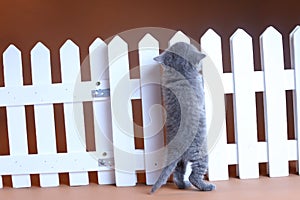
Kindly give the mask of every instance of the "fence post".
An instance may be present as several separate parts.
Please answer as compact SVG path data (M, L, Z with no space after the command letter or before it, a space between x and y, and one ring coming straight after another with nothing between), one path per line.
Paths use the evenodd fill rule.
M28 155L27 132L26 126L25 105L20 105L18 106L6 107L7 115L7 121L9 141L10 155ZM23 85L22 66L22 62L21 53L14 45L10 45L3 55L4 69L4 77L5 87L22 87ZM30 175L12 175L12 179L13 187L17 188L24 187L30 187L31 185Z
M221 39L219 35L215 33L211 28L201 37L201 50L208 56L203 61L203 73L205 84L205 97L207 121L208 133L208 143L211 144L211 149L209 149L209 172L208 170L209 179L213 181L216 180L228 180L229 178L228 170L227 147L226 123L224 91L217 95L221 95L218 100L220 105L217 110L212 110L212 105L210 94L208 88L209 78L206 74L211 70L215 67L217 71L216 73L221 79L223 76L222 51L221 43ZM217 114L220 119L217 123L221 123L220 129L216 129L212 124L213 111ZM213 77L216 80L211 80L213 81L217 80L217 77ZM211 85L211 86L215 86L215 83ZM221 87L218 84L217 87ZM220 83L223 85L225 83Z
M238 29L230 39L231 43L231 60L233 73L234 87L234 109L235 131L238 154L238 163L239 175L240 179L259 178L259 171L257 155L257 135L256 112L256 106L254 82L254 71L253 54L252 39L245 31Z
M135 171L135 152L134 137L133 120L130 87L131 82L129 74L128 48L127 43L118 36L115 36L108 46L109 69L111 101L112 123L113 138L114 152L115 170L116 186L132 186L136 185L137 179Z
M164 121L161 100L160 68L159 64L154 61L153 58L159 55L159 45L158 41L149 34L146 34L143 38L139 43L139 50L140 72L141 92L141 96L143 116L143 122L144 144L146 179L147 185L153 185L156 181L162 170L156 168L155 162L152 158L151 155L164 147L164 138L163 131Z
M35 122L37 145L38 154L57 154L56 145L56 141L54 115L53 104L46 104L44 105L34 105L34 110ZM32 49L31 54L32 76L32 81L34 86L48 86L52 85L51 76L50 51L41 43L39 43ZM40 174L40 183L41 187L59 186L59 179L58 174Z
M85 132L84 127L84 121L83 104L80 102L74 102L70 103L64 103L64 113L65 125L67 148L67 153L78 152L85 152L86 150ZM71 40L67 40L60 50L61 67L62 79L62 83L70 84L74 85L74 88L69 88L64 92L69 92L74 95L74 91L77 83L81 81L80 64L79 48ZM69 173L70 183L71 186L84 185L88 185L89 183L88 172L73 172Z
M297 153L298 157L297 156L298 164L298 174L300 174L300 146L300 26L297 26L291 34L290 37L291 54L291 58L292 62L291 63L294 70L295 88L293 96L294 100L294 116L295 132L297 143L298 149Z
M111 122L111 116L110 99L103 101L94 101L93 104L94 124L95 138L96 151L101 155L105 155L107 159L112 159L113 155L112 135ZM105 89L109 88L108 79L109 79L108 68L108 50L107 46L105 42L98 37L90 46L89 50L91 73L91 80L95 85L98 89ZM115 183L115 179L114 170L109 170L105 171L98 171L98 184L111 184ZM99 82L97 86L96 85L97 82Z
M287 133L286 103L284 83L284 68L283 51L282 36L277 30L270 26L260 37L261 55L262 65L264 72L264 83L265 87L264 98L265 120L265 126L268 147L269 169L270 177L275 177L288 176L289 172L288 164Z

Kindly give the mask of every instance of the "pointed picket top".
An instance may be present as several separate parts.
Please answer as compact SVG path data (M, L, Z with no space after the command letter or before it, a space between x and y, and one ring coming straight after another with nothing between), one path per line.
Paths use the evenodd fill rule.
M156 47L154 48L159 47L159 43L157 39L152 36L152 35L148 33L148 34L145 35L140 41L138 45L140 49L141 48L145 49Z
M300 41L300 25L296 26L294 30L290 33L290 38L291 56L291 60L292 68L294 68L294 69L300 65L300 59L298 55L299 55L300 49L299 43Z
M38 42L30 52L31 56L32 74L32 78L33 84L51 84L51 74L50 55L50 51L43 43L39 42Z
M299 34L298 31L299 33L300 25L297 25L290 34L290 38L291 37L296 34Z
M230 47L232 60L232 64L233 72L238 72L236 71L243 72L251 72L251 70L254 70L253 54L253 50L252 39L250 35L242 29L238 29L230 38ZM246 63L247 66L243 67Z
M184 32L179 31L170 39L169 44L169 46L171 46L176 43L179 42L183 42L190 43L190 38L183 33Z
M107 47L106 43L100 38L96 38L92 43L89 48L89 53L92 53L94 51L100 49L98 48L103 48Z
M80 80L80 58L79 47L70 39L66 41L60 49L61 70L62 76L62 81L65 82L75 82L79 80Z
M221 40L221 37L212 29L208 29L205 33L201 38L201 43L202 45L202 41L207 41L207 40L211 42L217 41Z
M230 37L231 42L232 41L236 40L237 41L248 40L252 41L252 39L250 35L245 31L244 30L239 28L239 29L236 30L234 34Z
M60 52L63 52L72 50L73 52L78 51L79 51L79 47L70 39L68 39L62 46L60 49Z
M109 71L110 85L111 91L115 88L122 76L128 78L129 80L129 66L128 49L128 45L121 37L117 35L111 41L108 45L108 53Z
M268 62L268 66L272 66L277 65L275 66L281 65L281 68L284 68L283 48L282 37L282 36L274 27L270 26L264 32L260 37L261 54L262 58L262 66L264 66L265 61ZM272 70L272 68L269 69Z
M108 69L107 71L108 65L108 57L107 53L108 49L107 44L100 38L96 38L90 46L89 49L90 64L91 70L91 80L94 81L98 81L101 79L107 79L109 78Z
M280 35L281 35L279 31L274 27L272 26L270 26L267 28L266 29L261 36L263 37L265 35L277 35L275 34Z
M210 29L209 28L203 36L202 36L200 41L201 47L201 51L205 53L210 59L212 63L206 63L207 64L209 65L212 64L216 67L220 75L221 74L223 73L222 53L222 45L221 38L214 30ZM208 59L206 59L206 62L208 62ZM204 62L205 63L205 59Z
M221 56L221 60L222 60L221 37L212 29L208 29L205 33L201 38L200 41L201 47L201 51L202 51L210 56L215 55ZM220 60L219 58L218 60ZM220 64L222 64L221 62Z
M291 45L294 45L292 44L295 40L296 41L300 40L300 26L298 26L300 25L296 26L292 32L290 34L290 41Z
M159 42L150 34L146 34L140 41L138 45L139 51L138 50L139 55L140 67L143 68L143 66L148 66L152 64L158 64L153 58L158 56L159 54ZM143 73L143 71L142 70L141 73L141 77ZM149 78L150 79L151 79L150 75Z
M42 42L38 42L32 49L30 53L31 55L34 54L38 54L40 52L45 52L50 53L50 51Z
M3 56L4 74L5 86L10 86L21 85L23 84L22 69L22 61L21 52L16 46L12 45L11 45L4 51Z
M10 46L5 50L3 54L8 54L12 52L12 53L17 52L21 54L21 52L15 45L11 44L12 45L8 45Z
M122 56L123 56L128 53L128 44L118 35L114 37L108 45L108 49L109 61L110 63L115 61Z
M4 58L4 64L9 63L17 60L14 59L19 58L21 57L21 52L15 45L11 44L4 52L3 54Z
M272 26L271 26L267 28L260 37L260 39L262 43L262 45L271 45L276 41L278 45L278 42L281 42L282 44L282 37L281 33Z
M300 50L300 46L299 44L300 40L300 25L296 26L294 30L290 33L290 41L291 51L292 65L295 69L295 65L300 65L300 60L299 55L298 57Z

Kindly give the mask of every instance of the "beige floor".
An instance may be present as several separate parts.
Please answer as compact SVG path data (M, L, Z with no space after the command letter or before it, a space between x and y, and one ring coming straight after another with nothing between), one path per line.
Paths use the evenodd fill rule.
M285 178L272 178L264 177L254 180L248 180L230 179L230 181L226 181L216 182L217 190L212 192L198 192L192 188L188 190L177 190L172 183L166 185L153 195L148 194L150 187L143 185L139 185L135 187L118 188L114 186L99 186L95 184L92 184L88 186L80 187L61 186L56 188L43 188L35 187L28 189L16 189L8 188L0 189L0 200L30 200L34 199L45 200L87 200L98 199L104 200L127 199L135 200L136 199L143 200L141 199L189 200L220 200L228 199L251 200L271 199L274 200L300 200L300 177L296 175L292 175Z

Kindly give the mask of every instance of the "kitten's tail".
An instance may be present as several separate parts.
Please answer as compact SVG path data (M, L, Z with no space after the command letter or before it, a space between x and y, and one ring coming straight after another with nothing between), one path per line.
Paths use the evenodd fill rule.
M151 190L150 194L152 194L164 184L166 184L167 180L171 174L174 170L177 165L178 161L175 161L173 162L164 168L158 179L154 185L153 186Z

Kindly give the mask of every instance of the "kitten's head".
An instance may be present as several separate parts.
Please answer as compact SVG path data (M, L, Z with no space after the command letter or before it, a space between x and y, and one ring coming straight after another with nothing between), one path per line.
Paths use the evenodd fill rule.
M153 59L158 62L164 66L174 68L178 71L187 71L192 70L201 71L201 66L200 62L204 57L205 59L205 54L204 54L197 50L197 48L192 45L189 44L184 42L178 42L173 45L167 49L161 54Z

